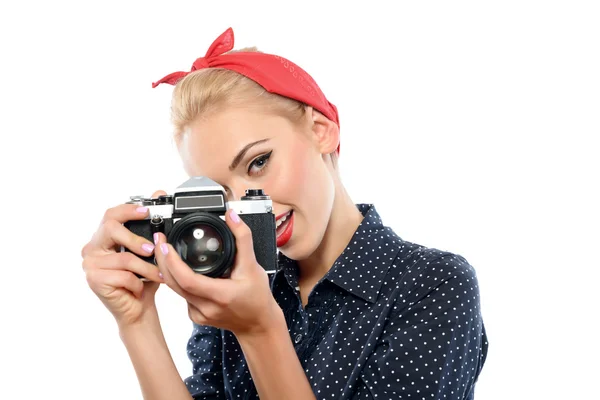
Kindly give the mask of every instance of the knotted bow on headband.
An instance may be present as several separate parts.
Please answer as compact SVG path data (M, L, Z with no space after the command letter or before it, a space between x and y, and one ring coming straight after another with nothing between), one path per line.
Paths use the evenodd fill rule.
M234 36L232 28L228 28L225 32L220 35L212 44L204 56L199 58L193 63L191 71L187 72L180 71L172 73L152 84L153 89L162 83L174 85L181 79L193 71L206 68L222 68L237 72L256 82L269 92L290 98L311 106L339 125L339 118L336 106L328 101L318 85L310 75L294 63L280 56L265 53L253 52L239 52L224 54L234 48Z

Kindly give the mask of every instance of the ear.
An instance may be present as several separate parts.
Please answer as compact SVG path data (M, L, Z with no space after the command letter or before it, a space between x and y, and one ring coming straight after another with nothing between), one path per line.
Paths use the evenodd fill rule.
M337 148L339 144L340 136L339 128L337 124L326 117L318 111L311 107L308 107L308 113L313 122L311 127L314 139L318 147L319 151L322 155L333 153Z

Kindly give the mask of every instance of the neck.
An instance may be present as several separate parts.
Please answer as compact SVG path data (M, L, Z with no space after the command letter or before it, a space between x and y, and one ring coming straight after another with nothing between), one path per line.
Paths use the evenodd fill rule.
M335 195L332 213L323 238L319 246L311 256L298 262L301 281L315 283L323 277L329 270L347 246L362 220L363 216L354 203L338 179L336 179L336 184Z

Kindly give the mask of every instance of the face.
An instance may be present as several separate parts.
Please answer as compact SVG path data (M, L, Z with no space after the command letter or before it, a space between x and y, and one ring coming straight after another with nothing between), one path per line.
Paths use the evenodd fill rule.
M327 130L331 128L326 120L324 124L314 122L314 118L308 115L302 127L293 124L286 118L254 109L235 108L226 110L193 123L184 134L178 146L186 172L191 176L207 176L226 188L229 200L239 200L247 188L262 188L273 201L274 211L278 223L277 234L278 247L281 252L292 259L301 260L311 255L320 244L330 219L334 199L335 185L326 154L338 144L328 144Z

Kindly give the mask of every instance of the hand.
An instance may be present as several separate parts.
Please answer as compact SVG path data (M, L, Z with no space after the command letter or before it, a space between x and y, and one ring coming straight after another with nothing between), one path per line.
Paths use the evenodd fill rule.
M157 263L165 279L165 283L186 300L188 304L188 312L191 320L200 325L207 325L232 331L236 336L251 334L263 334L276 324L285 323L283 312L271 294L267 272L256 261L250 228L231 210L226 213L226 223L235 236L237 251L230 278L212 278L194 272L180 257L173 247L166 242L166 237L160 233L155 234Z
M139 321L150 310L155 311L154 295L162 281L158 268L154 265L144 261L135 255L148 256L152 255L154 251L154 245L144 238L134 234L122 224L127 221L144 219L148 215L148 211L140 212L136 209L140 206L133 204L122 204L106 211L99 228L94 234L91 240L83 248L81 253L83 258L82 266L85 272L88 285L113 315L120 326L133 324ZM120 245L124 246L132 252L120 252ZM144 282L133 273L141 275L150 281ZM162 191L154 192L153 197L166 193Z

